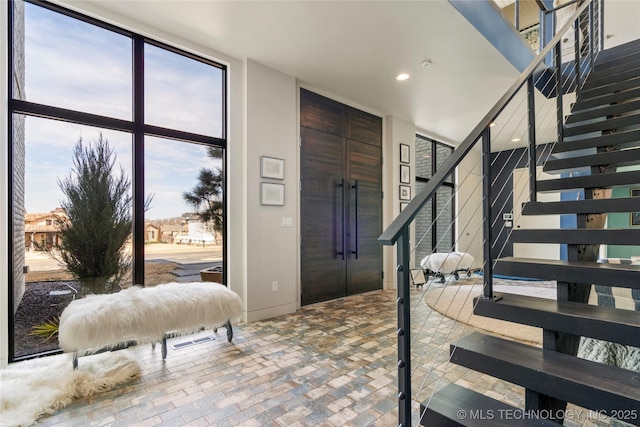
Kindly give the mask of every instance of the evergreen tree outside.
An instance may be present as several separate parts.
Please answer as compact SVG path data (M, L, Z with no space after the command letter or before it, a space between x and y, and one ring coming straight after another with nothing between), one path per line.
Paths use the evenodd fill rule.
M190 191L183 193L183 199L196 210L199 217L205 224L210 224L211 228L216 232L222 232L224 222L223 213L223 173L221 168L203 168L199 171L198 180L198 184ZM217 160L222 158L222 149L215 147L207 147L207 156L213 160Z
M108 292L110 287L115 289L131 266L131 257L123 250L132 233L132 202L130 181L121 166L118 175L115 168L116 155L106 139L100 134L98 140L86 146L81 137L74 147L72 172L63 179L58 179L58 184L67 199L60 203L68 218L57 221L62 239L60 246L56 248L54 256L64 263L71 274L92 292Z

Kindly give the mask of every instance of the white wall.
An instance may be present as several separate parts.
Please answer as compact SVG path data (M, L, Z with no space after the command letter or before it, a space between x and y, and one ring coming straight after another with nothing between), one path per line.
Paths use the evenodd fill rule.
M415 145L416 129L414 124L388 115L384 118L383 173L383 190L384 194L383 211L383 231L395 219L400 212L399 188L400 182L400 144L405 144L410 147L411 193L415 197ZM383 253L384 289L395 289L397 281L396 273L397 259L396 246L383 246ZM415 242L414 231L412 226L410 237L411 242Z
M9 204L7 190L9 183L9 176L7 155L8 139L8 125L6 112L8 108L8 56L6 34L5 30L8 26L7 15L4 10L0 14L0 26L3 30L0 36L0 112L0 145L2 152L0 156L0 185L2 189L0 193L0 259L2 263L10 259L8 255L8 232L9 228L8 221ZM9 329L8 320L8 272L9 266L3 265L0 269L0 338L0 369L8 364L8 340L7 333Z
M477 144L461 162L456 171L456 182L457 186L456 199L456 251L468 253L474 257L474 267L481 268L483 264L483 253L482 242L483 238L482 227L483 216L482 205L482 183L481 150Z
M605 25L604 28L605 35L604 44L605 49L609 48L635 40L640 39L640 1L634 0L606 0L604 6Z
M246 302L246 321L253 321L293 312L299 307L299 207L299 191L298 116L297 85L295 78L284 74L251 60L246 60L246 81L245 118L246 140L245 172L246 180L245 216L246 276L245 290ZM284 183L285 187L285 206L260 206L260 182ZM284 181L260 178L261 155L285 160ZM283 226L284 219L292 220L292 226ZM273 292L273 282L277 282L278 290Z

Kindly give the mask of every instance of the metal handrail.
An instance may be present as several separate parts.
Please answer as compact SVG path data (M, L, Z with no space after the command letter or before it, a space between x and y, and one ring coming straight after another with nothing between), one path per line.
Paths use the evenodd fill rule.
M544 62L545 58L560 41L564 33L572 27L574 22L589 6L594 0L590 0L581 5L578 9L561 29L536 57L515 82L481 120L440 168L431 178L422 192L417 194L379 237L378 242L382 245L394 245L405 228L409 227L422 208L432 197L437 190L473 147L480 138L485 129L492 123L514 97L531 76L537 70L539 65Z

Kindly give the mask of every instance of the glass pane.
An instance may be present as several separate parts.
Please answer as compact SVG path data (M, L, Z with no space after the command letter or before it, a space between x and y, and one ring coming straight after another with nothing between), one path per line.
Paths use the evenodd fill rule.
M22 67L22 72L18 69L17 75L24 75L24 89L15 93L16 98L24 99L28 101L112 117L131 120L132 116L132 42L130 38L26 2L24 6L24 26L15 25L16 46L14 50L17 61L17 67ZM16 7L16 19L20 19L20 7ZM24 44L20 43L22 30L24 34ZM23 56L24 62L19 61Z
M145 185L147 193L152 199L146 212L145 267L145 287L173 281L209 281L222 282L222 232L224 224L222 207L224 186L222 168L223 149L147 136L145 140Z
M14 274L14 305L17 309L14 324L14 358L57 349L57 339L46 339L30 335L34 327L56 319L70 301L89 293L110 292L130 285L127 264L110 263L104 261L122 255L126 259L131 253L131 220L130 187L132 142L129 134L37 118L15 115L14 120L14 196L13 203L14 223L22 228L14 227L14 272L21 272L25 265L28 269L27 274ZM104 147L110 149L112 154L103 158L113 161L113 170L102 175L122 184L120 196L108 197L107 181L94 179L96 174L77 172L89 170L75 161L77 153L73 150L81 139L85 150L96 153L101 139ZM109 162L97 162L90 157L82 156L91 165L104 165ZM122 216L116 216L110 208L122 207ZM105 247L117 248L110 258ZM118 283L116 273L122 273L125 277Z
M450 252L455 250L452 237L453 227L453 192L451 188L447 187L440 187L436 193L436 206L435 210L436 214L436 252Z
M152 45L146 44L145 49L145 119L148 124L221 138L223 134L223 71L215 67Z
M415 143L416 151L415 163L416 165L416 177L429 178L432 176L432 143L431 141L421 137L416 137Z
M444 144L436 143L436 171L438 171L441 167L451 155L453 151L453 148ZM453 174L447 176L445 181L451 183L453 182Z

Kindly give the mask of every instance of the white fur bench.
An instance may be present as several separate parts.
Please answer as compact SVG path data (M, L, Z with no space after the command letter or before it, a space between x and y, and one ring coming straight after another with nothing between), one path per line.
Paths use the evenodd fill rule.
M445 274L453 274L457 281L459 278L459 272L465 272L469 277L471 273L470 269L473 267L474 259L470 254L461 252L450 252L446 253L432 253L421 260L420 264L421 268L429 274L433 273L434 277L440 277L442 284L445 280Z
M166 337L190 334L205 328L216 329L221 326L227 327L227 336L229 343L233 335L231 322L240 318L242 307L241 297L223 285L210 282L198 282L180 283L174 282L151 287L143 288L136 286L112 294L92 295L73 301L65 308L60 317L58 338L61 349L66 352L74 352L74 368L77 367L78 352L87 354L106 349L116 348L130 342L143 343L151 343L162 342L162 357L166 358Z

